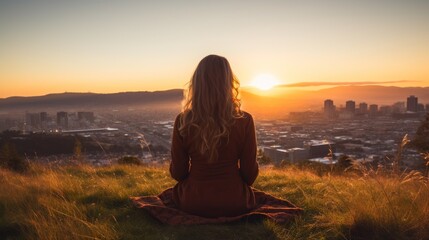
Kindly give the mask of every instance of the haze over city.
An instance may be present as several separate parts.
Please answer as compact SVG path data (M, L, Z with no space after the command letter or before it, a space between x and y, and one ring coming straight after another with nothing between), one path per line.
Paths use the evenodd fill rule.
M219 54L228 58L244 89L263 95L282 94L300 89L313 89L343 85L376 85L410 87L429 87L429 27L429 1L245 1L161 1L157 2L96 0L88 1L0 1L0 27L2 34L0 41L0 98L15 96L32 96L65 92L84 92L107 93L130 91L149 91L184 88L199 60L207 54Z

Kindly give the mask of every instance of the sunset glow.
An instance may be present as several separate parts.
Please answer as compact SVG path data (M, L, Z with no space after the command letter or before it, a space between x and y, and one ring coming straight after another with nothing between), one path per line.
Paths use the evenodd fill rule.
M429 1L332 1L328 4L322 1L259 1L255 2L227 1L177 1L167 2L151 1L78 0L74 1L0 1L0 27L2 34L0 41L0 97L41 95L56 92L87 92L108 93L128 91L151 91L184 88L198 62L209 53L226 57L243 86L254 86L261 90L270 89L276 84L273 80L254 79L262 72L273 73L278 80L287 79L287 84L314 82L396 82L382 85L429 87L428 51L429 33Z

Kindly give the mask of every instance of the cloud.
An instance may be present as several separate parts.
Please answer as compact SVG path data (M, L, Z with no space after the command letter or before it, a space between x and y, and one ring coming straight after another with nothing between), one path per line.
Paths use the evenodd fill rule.
M351 82L302 82L289 84L277 85L276 87L280 88L291 87L308 87L327 86L345 86L354 85L352 86L361 85L367 85L388 84L398 83L415 82L419 82L417 81L404 80L400 80L398 81L378 81L380 82L375 81L371 81Z

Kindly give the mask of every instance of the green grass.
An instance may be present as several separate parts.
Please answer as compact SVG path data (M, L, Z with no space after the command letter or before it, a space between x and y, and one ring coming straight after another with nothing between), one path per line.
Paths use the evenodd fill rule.
M0 168L0 238L9 239L429 239L429 189L426 178L416 172L397 176L385 176L369 171L364 172L364 176L352 175L331 176L329 173L319 176L309 171L289 167L282 169L262 169L254 187L279 197L287 199L305 209L304 214L288 224L276 224L268 220L245 221L226 224L187 226L167 226L159 223L142 210L135 209L129 201L129 196L155 195L176 183L168 175L168 166L151 167L145 166L114 166L99 168L87 166L69 166L52 169L46 166L33 165L27 174L18 174Z

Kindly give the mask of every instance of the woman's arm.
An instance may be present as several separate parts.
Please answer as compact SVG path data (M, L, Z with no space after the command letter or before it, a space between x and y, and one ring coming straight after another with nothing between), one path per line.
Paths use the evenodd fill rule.
M258 164L256 160L256 153L257 149L255 129L253 118L250 114L245 114L249 119L246 125L245 132L245 137L243 146L240 158L240 173L242 178L247 185L251 186L256 179L258 175L259 168Z
M183 139L179 132L180 115L177 116L174 124L172 140L171 153L170 173L173 178L178 181L185 180L189 173L189 157L184 145Z

